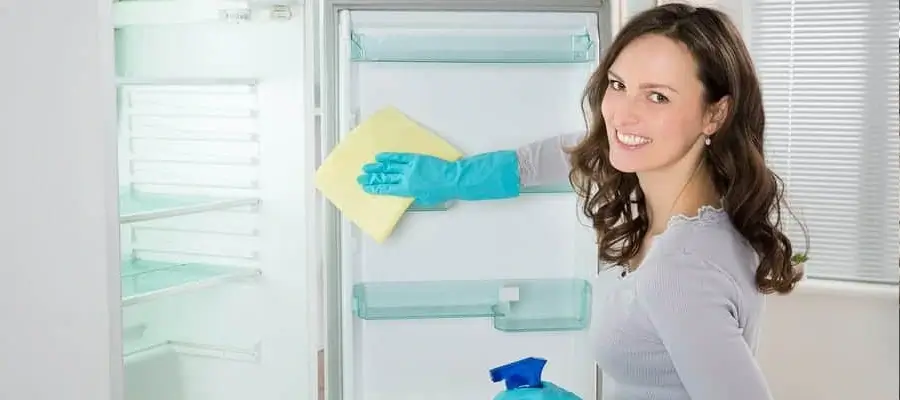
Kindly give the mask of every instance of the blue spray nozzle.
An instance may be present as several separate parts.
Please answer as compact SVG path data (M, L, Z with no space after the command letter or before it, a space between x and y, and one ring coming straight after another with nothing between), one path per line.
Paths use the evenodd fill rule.
M529 388L541 388L541 378L542 370L547 362L547 360L533 357L529 357L514 362L491 369L490 372L492 382L505 381L507 390L526 387Z

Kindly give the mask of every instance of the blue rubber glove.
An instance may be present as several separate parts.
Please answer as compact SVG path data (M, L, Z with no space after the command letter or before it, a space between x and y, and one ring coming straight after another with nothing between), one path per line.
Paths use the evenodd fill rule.
M542 388L522 388L507 390L495 396L493 400L583 400L578 396L549 382L542 381Z
M498 151L468 157L455 161L449 161L423 154L387 152L376 154L376 162L364 165L363 174L358 177L357 181L368 194L413 197L418 205L434 205L456 199L472 201L511 198L519 195L519 172L516 151Z

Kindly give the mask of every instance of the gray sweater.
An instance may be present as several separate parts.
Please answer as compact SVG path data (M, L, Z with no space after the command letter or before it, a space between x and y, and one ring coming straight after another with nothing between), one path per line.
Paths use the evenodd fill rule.
M765 297L755 289L754 276L759 259L755 252L735 229L724 210L704 206L695 216L677 216L672 218L666 231L654 238L650 249L640 267L595 296L597 300L591 331L595 347L592 351L605 376L605 384L612 380L612 400L765 400L773 398L755 359L761 315ZM566 182L569 166L561 148L575 143L580 136L568 135L533 143L518 150L522 186Z

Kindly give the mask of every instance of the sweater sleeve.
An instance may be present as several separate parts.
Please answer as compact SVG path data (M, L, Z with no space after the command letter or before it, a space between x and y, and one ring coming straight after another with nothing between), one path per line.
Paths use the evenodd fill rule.
M569 159L564 149L574 146L585 136L582 132L575 134L564 134L533 142L519 148L516 151L519 164L520 186L524 188L538 186L557 186L569 184L568 176L570 169Z
M693 400L768 400L772 398L765 379L744 336L739 317L741 300L739 288L733 279L724 271L687 254L673 254L662 261L665 265L645 265L647 277L638 284L636 295L670 356L680 379Z

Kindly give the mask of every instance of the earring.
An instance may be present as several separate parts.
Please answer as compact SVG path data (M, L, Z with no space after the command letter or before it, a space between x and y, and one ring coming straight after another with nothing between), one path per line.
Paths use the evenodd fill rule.
M706 146L710 146L711 142L711 138L710 136L706 136L704 143Z

